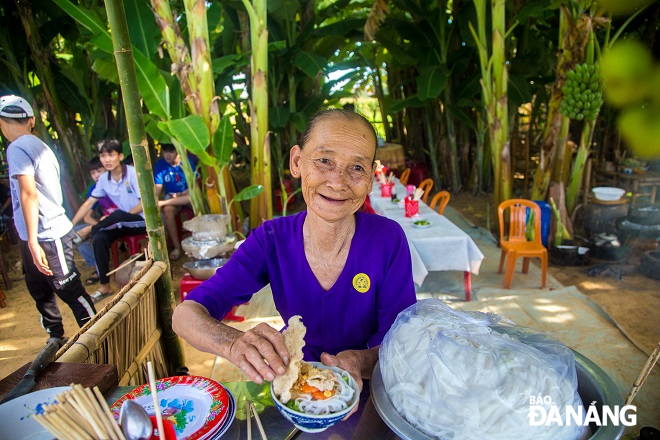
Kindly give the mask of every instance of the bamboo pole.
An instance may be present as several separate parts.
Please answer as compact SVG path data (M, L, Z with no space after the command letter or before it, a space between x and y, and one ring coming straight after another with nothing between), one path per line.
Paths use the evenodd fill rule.
M160 261L166 264L166 269L156 283L159 313L163 331L164 344L168 360L168 370L172 373L185 364L183 351L178 337L172 329L172 316L175 304L165 233L157 203L152 165L148 152L148 144L145 131L132 49L122 0L106 0L105 4L112 35L113 45L120 81L124 106L126 110L129 139L138 177L138 184L142 201L150 247L155 261Z

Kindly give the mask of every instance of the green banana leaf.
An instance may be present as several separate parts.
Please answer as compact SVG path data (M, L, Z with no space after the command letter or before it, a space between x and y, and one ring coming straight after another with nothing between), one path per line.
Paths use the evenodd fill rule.
M448 71L444 65L435 65L423 69L417 79L418 98L423 101L436 98L440 95L446 86L449 78Z
M264 189L262 185L250 185L242 190L237 194L236 194L232 200L232 202L238 202L248 200L253 198L261 194Z
M327 65L327 61L324 57L317 55L305 51L301 51L296 54L296 57L294 63L298 68L311 78L315 78L318 73L324 71Z
M133 47L133 51L139 91L149 111L165 119L169 119L169 91L165 80L155 64L141 52ZM113 54L112 40L106 26L94 12L78 6L67 0L52 0L57 5L82 26L91 32L95 36L89 41L94 45L106 53Z
M208 166L214 167L218 168L217 160L205 151L209 143L209 137L208 130L201 115L192 115L185 118L168 121L159 121L157 125L160 130L167 134L185 147L189 151L197 156L201 162Z
M229 163L233 149L233 136L234 134L232 125L229 116L225 115L221 120L215 133L213 139L212 148L217 161L218 161L218 166L221 167Z

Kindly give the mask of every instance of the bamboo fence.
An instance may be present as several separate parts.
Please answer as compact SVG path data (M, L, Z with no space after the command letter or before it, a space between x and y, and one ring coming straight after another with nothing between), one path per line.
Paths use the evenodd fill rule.
M145 384L148 378L146 367L148 361L152 362L157 377L167 377L168 373L162 337L162 329L159 320L155 283L168 268L164 262L148 260L144 268L100 311L64 346L58 352L56 358L59 362L82 363L115 364L118 370L120 386Z

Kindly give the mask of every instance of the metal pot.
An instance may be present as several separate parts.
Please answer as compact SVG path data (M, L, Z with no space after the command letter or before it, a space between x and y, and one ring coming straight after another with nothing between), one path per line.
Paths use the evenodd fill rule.
M221 267L229 261L228 259L220 258L212 258L214 259L197 260L188 262L183 264L183 268L189 272L194 278L201 280L205 280L213 276L218 268Z

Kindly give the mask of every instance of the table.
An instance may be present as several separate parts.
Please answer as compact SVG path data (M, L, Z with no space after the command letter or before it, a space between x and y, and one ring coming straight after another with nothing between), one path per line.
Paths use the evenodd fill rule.
M46 368L36 379L36 383L31 392L49 388L64 386L68 386L72 383L82 384L85 387L91 387L98 386L102 393L116 386L119 381L117 367L113 364L84 364L72 363L52 362ZM1 380L0 381L0 401L19 383L28 369L31 363L26 363L25 365Z
M320 433L312 434L300 432L295 436L296 440L314 439L318 440L322 439L345 440L358 438L386 440L395 440L399 438L385 423L378 414L370 397L369 386L369 381L365 381L363 390L360 396L359 410L347 420L340 422ZM294 427L291 423L284 418L274 406L267 406L259 416L268 439L285 439ZM236 418L229 429L221 439L225 440L247 439L246 421ZM109 406L136 387L117 387L104 395ZM259 439L260 435L254 417L252 417L252 439ZM237 402L237 405L244 404L244 402Z
M632 192L631 203L633 206L636 199L640 194L640 189L646 187L651 187L650 202L651 206L655 204L657 193L657 187L660 186L660 174L647 172L643 174L631 173L633 174L627 174L622 172L608 171L601 171L602 175L606 178L611 185L616 186L621 182L621 185L628 191Z
M398 204L392 202L390 198L384 198L380 196L380 185L375 182L370 197L371 203L376 213L394 220L401 225L407 237L411 253L413 272L413 278L416 284L421 285L430 271L464 271L464 277L466 300L471 301L471 273L478 274L480 266L484 256L470 236L442 215L433 210L420 200L419 205L419 216L431 222L431 227L422 229L416 227L412 224L415 219L405 217L403 201ZM399 198L404 199L406 192L405 187L395 178L395 191Z

